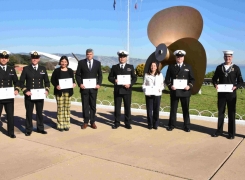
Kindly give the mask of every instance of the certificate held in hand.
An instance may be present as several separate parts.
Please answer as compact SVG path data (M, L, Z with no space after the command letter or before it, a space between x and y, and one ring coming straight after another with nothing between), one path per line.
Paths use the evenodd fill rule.
M233 84L219 84L218 87L217 92L233 92L232 87L233 89Z
M67 78L63 79L59 79L59 83L60 89L68 89L73 88L73 82L72 78Z
M156 95L158 93L159 89L155 86L145 86L145 92L144 90L145 95Z
M187 85L187 80L185 79L174 79L173 82L173 86L177 89L184 89Z
M4 88L0 88L0 100L5 99L11 99L15 97L14 92L14 87L8 87Z
M31 98L31 100L33 100L46 99L46 96L45 91L47 90L43 89L31 89L31 95L32 93Z
M117 85L122 85L131 84L131 75L117 75L117 81L118 79Z
M85 87L85 89L91 89L96 88L96 78L93 78L89 79L83 79L83 84Z

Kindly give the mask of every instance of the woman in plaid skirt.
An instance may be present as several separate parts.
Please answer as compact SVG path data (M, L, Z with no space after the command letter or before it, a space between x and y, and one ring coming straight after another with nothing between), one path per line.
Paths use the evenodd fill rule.
M59 63L60 67L54 70L52 74L51 81L54 87L54 95L56 96L57 104L57 129L60 131L64 131L62 130L68 131L70 127L70 115L71 97L73 94L73 89L76 85L75 83L74 74L72 69L68 68L69 62L67 56L62 56L60 59Z

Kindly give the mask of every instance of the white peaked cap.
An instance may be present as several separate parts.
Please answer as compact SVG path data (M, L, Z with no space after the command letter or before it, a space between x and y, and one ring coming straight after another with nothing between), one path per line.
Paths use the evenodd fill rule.
M127 51L123 50L119 50L117 53L117 55L124 55L128 56L129 54Z
M3 52L4 52L8 54L11 54L10 51L4 50L0 50L1 55Z
M231 54L229 55L233 55L234 51L229 50L225 50L223 51L224 55Z
M178 56L185 56L186 54L187 53L183 50L176 50L175 52L174 50L174 55L176 56L180 55Z

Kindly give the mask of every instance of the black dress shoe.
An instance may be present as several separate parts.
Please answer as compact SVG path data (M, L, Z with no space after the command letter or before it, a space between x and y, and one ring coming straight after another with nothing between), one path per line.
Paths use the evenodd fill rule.
M185 133L186 132L190 132L190 128L184 128Z
M234 136L230 136L230 135L226 138L229 139L234 139Z
M65 131L69 131L69 128L64 128Z
M25 136L30 136L31 134L31 132L25 132Z
M152 129L152 125L148 125L147 127L150 131Z
M168 130L166 131L172 131L174 129L170 127L165 128Z
M112 129L116 129L120 126L118 125L114 125L113 124Z
M63 132L63 129L58 128L59 131L62 132Z
M215 137L216 137L220 136L220 133L216 132L210 136Z
M130 129L132 129L131 125L125 125L125 128Z
M9 138L15 138L17 137L13 134L9 136L11 137Z
M38 130L37 129L37 133L46 134L47 134L47 132L43 130L42 131Z
M155 126L152 128L156 130L159 128Z

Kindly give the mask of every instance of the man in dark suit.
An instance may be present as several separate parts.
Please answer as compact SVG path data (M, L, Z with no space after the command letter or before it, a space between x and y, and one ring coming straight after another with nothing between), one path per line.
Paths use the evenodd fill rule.
M186 52L182 50L177 50L173 53L176 57L176 63L168 66L167 72L166 74L165 83L168 87L170 90L170 100L171 102L170 117L167 130L171 131L175 128L176 120L176 116L178 105L179 100L181 101L184 123L184 129L186 132L190 132L190 124L189 109L189 105L191 93L191 89L193 86L195 80L194 77L192 69L190 65L183 63ZM186 86L184 88L176 87L174 85L174 81L178 80L176 79L187 80Z
M242 86L243 81L240 69L238 66L232 63L233 53L233 51L228 50L224 51L223 50L224 56L224 60L225 62L217 66L214 75L212 79L214 87L218 90L219 89L219 85L224 84L229 84L233 86L231 90L231 92L218 92L218 124L217 131L211 136L216 137L223 133L224 117L225 109L227 103L228 111L228 139L234 139L235 135L235 126L236 104L236 90Z
M86 129L90 120L91 127L94 129L97 129L95 122L96 104L97 94L102 82L102 78L101 63L97 60L93 59L94 54L92 49L87 49L86 52L86 59L80 60L76 71L76 75L75 75L77 83L80 88L81 97L82 101L82 109L83 113L84 123L81 128ZM95 88L86 88L86 86L83 81L85 80L83 79L96 79L96 83L94 87Z
M131 125L131 103L132 87L135 83L137 81L137 77L135 74L133 65L127 64L127 60L128 52L124 51L125 50L121 50L117 52L117 53L119 57L119 64L113 65L109 74L108 79L110 82L114 84L114 105L115 109L114 111L115 121L113 127L112 125L113 130L118 128L120 124L121 106L122 101L123 99L124 106L125 118L124 123L125 121L125 128L130 129L132 129ZM117 76L119 75L130 75L131 80L131 84L129 84L117 85L118 81Z
M9 61L9 56L10 52L5 50L0 50L0 88L5 88L14 86L15 89L13 93L16 95L18 95L20 89L17 75L15 70L13 67L7 66L7 64ZM4 107L6 114L7 123L8 135L12 138L16 138L15 134L14 133L14 99L12 98L10 99L0 99L0 118L1 116L1 115L3 107Z
M23 93L25 96L26 119L26 130L25 134L26 136L30 136L33 130L32 117L34 105L35 105L36 110L37 132L43 134L47 134L46 130L45 132L44 130L43 117L42 111L43 112L44 99L32 100L31 98L32 92L31 94L31 89L41 89L45 88L45 94L48 95L50 84L47 72L45 67L41 66L38 64L40 60L40 56L37 51L32 51L30 52L31 58L31 64L28 66L24 67L20 78L20 83Z

